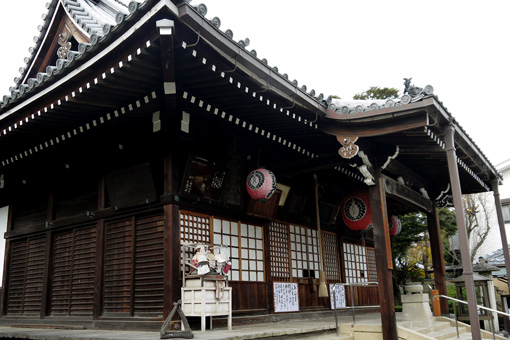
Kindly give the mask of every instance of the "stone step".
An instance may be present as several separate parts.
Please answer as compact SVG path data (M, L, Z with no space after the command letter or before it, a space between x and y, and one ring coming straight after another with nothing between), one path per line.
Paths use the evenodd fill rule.
M455 327L450 327L436 331L434 331L427 333L423 333L430 337L434 338L438 340L442 340L457 339L457 332ZM459 327L459 334L463 334L467 333L467 328L463 327Z
M427 334L431 332L439 331L450 328L451 326L449 322L440 322L436 321L430 326L428 326L424 327L420 325L415 326L414 327L412 321L411 324L406 328L411 328L418 332L423 334Z

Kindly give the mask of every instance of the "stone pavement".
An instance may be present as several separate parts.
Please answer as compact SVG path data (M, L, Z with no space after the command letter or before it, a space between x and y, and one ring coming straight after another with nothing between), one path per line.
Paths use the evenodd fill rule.
M326 317L326 318L303 320L292 320L270 323L236 326L230 332L225 328L220 328L204 331L193 331L195 340L234 340L257 339L288 335L309 334L320 332L329 332L326 334L318 335L313 338L320 339L336 339L335 324L335 317ZM45 340L67 340L72 339L89 340L160 340L160 332L140 331L119 331L86 329L82 330L66 329L17 328L7 327L4 326L0 328L0 339L22 339ZM356 316L356 323L369 323L373 324L380 323L380 315L377 313ZM352 317L346 316L338 316L339 324L352 324Z

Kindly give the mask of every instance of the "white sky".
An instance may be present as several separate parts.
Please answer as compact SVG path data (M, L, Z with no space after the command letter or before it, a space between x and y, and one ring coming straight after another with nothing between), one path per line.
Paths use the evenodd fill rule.
M248 37L251 42L247 49L256 49L259 58L266 58L271 66L276 66L292 80L297 79L300 86L304 84L326 95L338 95L346 100L372 86L395 87L403 93L403 77L412 77L416 86L432 85L438 97L494 165L510 159L510 152L506 142L510 120L510 106L505 103L509 94L510 66L510 50L508 46L510 2L506 0L476 1L436 1L324 0L315 2L290 0L194 0L190 3L196 6L202 2L208 7L207 18L220 17L222 30L233 29L235 41ZM45 0L3 1L0 16L0 32L2 39L0 82L0 97L8 94L24 58L29 55L28 48L34 45L32 38L38 33L36 27L42 23L41 14L46 13Z

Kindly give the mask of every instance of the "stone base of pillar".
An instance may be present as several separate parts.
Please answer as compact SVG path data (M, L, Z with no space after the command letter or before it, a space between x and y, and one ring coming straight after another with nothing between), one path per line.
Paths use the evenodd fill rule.
M415 294L408 294L402 295L402 317L403 321L408 321L413 323L413 325L422 326L429 326L433 324L433 317L429 303L429 298L428 294L417 293Z

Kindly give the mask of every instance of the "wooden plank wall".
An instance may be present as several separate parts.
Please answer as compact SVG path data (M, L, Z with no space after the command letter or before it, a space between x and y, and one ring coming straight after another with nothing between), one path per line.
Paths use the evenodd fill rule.
M103 305L103 315L132 316L161 316L163 308L163 227L164 223L162 214L138 219L133 218L109 223L106 226L105 269Z
M66 232L56 234L54 237L53 276L51 283L51 315L84 315L91 316L93 312L93 301L94 285L96 253L96 229L93 225L92 227L76 229Z
M12 246L11 261L9 271L7 303L7 308L6 313L14 315L35 315L39 316L41 307L42 297L45 245L45 237L33 237L13 242Z
M40 315L65 316L78 315L100 317L162 317L164 302L164 214L160 212L155 214L129 217L104 221L104 228L98 229L97 224L91 224L67 230L48 232L40 236L11 241L11 249L6 312L9 315L36 316ZM272 293L272 282L298 282L300 310L330 308L329 298L318 298L319 280L315 277L292 277L292 268L290 226L284 222L273 222L265 226L266 267L264 281L230 281L233 291L233 310L239 312L273 312ZM214 218L210 215L181 211L181 240L210 243L214 235L211 224ZM339 243L335 233L323 232L325 267L328 283L341 282L344 269L340 262ZM378 305L378 288L355 287L352 296L347 286L346 295L348 306L353 301L355 306ZM45 255L48 236L51 240L48 292L43 293ZM103 261L102 282L97 280L96 269L97 260ZM48 294L48 306L44 306L45 311L41 311L44 294ZM102 287L98 296L95 285L99 282ZM104 230L104 235L98 234L98 230ZM372 271L369 263L369 278ZM374 254L368 247L368 254Z

